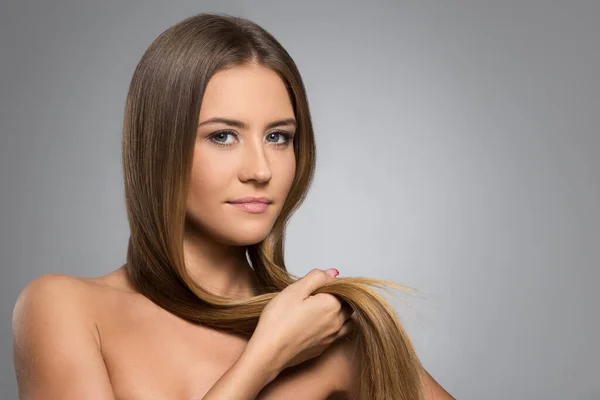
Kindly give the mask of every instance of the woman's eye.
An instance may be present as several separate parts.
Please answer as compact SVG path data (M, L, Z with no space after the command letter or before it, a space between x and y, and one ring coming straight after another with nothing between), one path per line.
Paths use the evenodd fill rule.
M227 137L235 135L235 133L231 131L222 131L216 133L210 137L211 141L212 141L216 144L222 146L228 146L234 144L232 143L227 141Z
M238 134L233 131L219 131L210 136L209 139L210 141L219 146L230 146L235 144L235 138ZM272 132L266 135L267 141L278 147L287 145L293 140L293 135L290 134L284 131L275 131L277 132ZM228 139L230 135L234 139L228 140Z
M289 133L282 131L276 131L278 132L273 132L268 134L267 137L268 140L274 138L275 140L275 144L279 146L280 145L285 145L289 143L293 137ZM283 139L283 141L279 141L276 139Z

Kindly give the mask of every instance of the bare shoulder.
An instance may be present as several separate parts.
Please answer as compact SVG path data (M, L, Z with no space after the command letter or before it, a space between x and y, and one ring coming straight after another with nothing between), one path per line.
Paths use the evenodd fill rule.
M13 311L13 353L20 398L34 399L41 398L83 398L93 391L95 398L111 398L110 384L101 353L99 337L90 300L93 285L85 279L61 274L46 274L32 280L26 285L17 298Z
M455 398L440 385L425 369L421 369L421 381L423 389L424 399L427 400L455 400Z
M62 274L46 274L35 278L26 285L17 298L13 311L13 327L16 333L29 333L22 330L29 328L31 322L37 322L50 321L58 317L63 320L70 320L75 316L83 317L83 323L91 319L88 310L90 292L89 285L84 279Z
M335 394L343 395L339 398L355 399L357 395L357 389L356 384L360 378L362 358L356 335L350 335L336 341L324 355L323 369L321 373L326 375L334 385ZM423 387L424 400L454 400L455 398L448 392L423 368L421 371L421 383Z

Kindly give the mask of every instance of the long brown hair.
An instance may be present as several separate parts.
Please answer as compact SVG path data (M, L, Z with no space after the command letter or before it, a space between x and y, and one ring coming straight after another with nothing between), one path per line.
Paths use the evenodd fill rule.
M284 232L289 218L303 201L312 182L316 159L315 143L306 92L298 69L292 58L277 40L263 28L246 19L223 14L205 13L185 19L160 34L144 53L134 72L126 100L123 130L123 166L127 214L131 232L128 244L126 270L134 286L150 300L179 317L214 328L251 337L264 307L278 293L299 278L287 272L284 260ZM247 299L232 299L211 294L191 279L184 265L183 244L188 182L201 101L209 79L218 70L251 62L259 63L277 72L287 86L297 122L297 132L294 147L297 168L293 183L280 214L268 236L260 242L247 247L247 254L264 293ZM410 294L411 289L394 282L371 278L346 277L338 279L316 291L335 295L354 308L357 328L355 337L362 374L357 385L358 399L381 400L398 399L417 400L422 398L420 379L421 365L412 344L392 306L373 288L394 288Z

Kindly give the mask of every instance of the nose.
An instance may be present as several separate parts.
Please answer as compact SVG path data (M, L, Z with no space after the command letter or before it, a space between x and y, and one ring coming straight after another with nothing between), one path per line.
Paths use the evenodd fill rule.
M244 157L239 174L239 178L242 182L251 181L255 181L259 183L264 183L269 181L272 177L272 173L267 156L266 157L264 146L260 143L250 143L246 146L244 153Z

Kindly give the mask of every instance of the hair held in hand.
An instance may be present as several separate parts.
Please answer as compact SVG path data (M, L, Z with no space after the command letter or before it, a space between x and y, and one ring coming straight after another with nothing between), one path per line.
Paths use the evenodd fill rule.
M192 322L251 337L263 309L275 295L298 279L286 271L284 260L284 236L286 223L305 198L312 181L316 159L315 141L306 92L295 62L277 40L263 28L246 19L220 14L199 14L182 21L163 32L154 40L143 55L133 74L126 102L123 129L123 165L127 214L131 232L127 252L127 271L133 283L141 293L160 306L178 316ZM263 294L247 299L239 300L217 296L201 288L187 273L184 262L183 241L186 218L186 198L199 112L206 85L213 74L223 68L256 62L277 72L285 83L293 106L297 123L295 142L296 173L289 194L271 231L265 239L247 248L249 258L259 280ZM334 294L355 310L357 352L361 373L357 387L359 400L422 400L420 381L421 364L414 349L393 308L374 288L394 288L408 293L411 289L393 282L369 278L340 278L316 291Z

